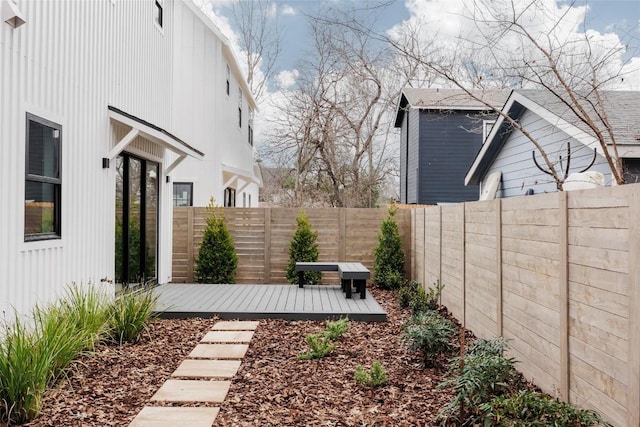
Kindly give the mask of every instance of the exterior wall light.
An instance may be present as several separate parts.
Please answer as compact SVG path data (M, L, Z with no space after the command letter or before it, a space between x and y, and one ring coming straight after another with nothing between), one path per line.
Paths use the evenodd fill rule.
M1 7L1 19L12 27L17 28L26 23L26 21L22 13L18 8L18 7L13 0L0 0L2 2Z

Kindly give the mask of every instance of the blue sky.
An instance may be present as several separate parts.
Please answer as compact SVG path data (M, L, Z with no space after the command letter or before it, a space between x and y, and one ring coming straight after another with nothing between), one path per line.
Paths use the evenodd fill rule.
M405 0L397 0L392 2L360 0L275 0L278 7L278 24L283 36L283 51L278 64L279 70L286 70L295 69L301 58L307 54L311 42L308 32L305 14L312 14L320 8L333 7L362 8L372 4L389 3L379 9L375 15L377 30L383 31L409 18L410 13ZM589 11L586 17L586 26L601 32L615 32L624 40L630 41L629 53L637 57L640 46L640 0L577 0L576 5L588 5ZM570 4L570 1L561 1L560 4Z

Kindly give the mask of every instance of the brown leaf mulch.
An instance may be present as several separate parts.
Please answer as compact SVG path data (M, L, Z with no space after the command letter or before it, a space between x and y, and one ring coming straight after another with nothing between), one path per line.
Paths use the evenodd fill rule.
M305 336L325 329L325 322L307 321L261 320L239 371L232 381L232 386L214 425L223 426L433 426L433 417L451 397L451 391L435 389L444 377L446 363L438 363L439 368L423 368L419 356L406 348L401 341L402 326L410 314L398 308L393 292L371 289L388 314L388 322L351 322L350 329L338 342L337 349L324 359L303 361L298 359L297 354L308 351ZM68 378L47 396L43 414L30 426L126 426L141 409L214 323L215 319L191 319L187 320L156 320L140 343L122 347L102 346L92 355L83 357L68 374ZM362 365L368 369L374 361L380 361L387 371L388 385L374 389L360 386L354 380L356 365Z

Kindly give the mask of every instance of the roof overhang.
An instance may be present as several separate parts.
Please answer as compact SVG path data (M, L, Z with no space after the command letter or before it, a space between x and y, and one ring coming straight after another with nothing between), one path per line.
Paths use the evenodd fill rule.
M224 164L222 164L223 183L223 188L234 187L236 191L240 191L247 187L250 184L255 184L262 188L262 180L259 173L258 174L254 173L258 166L254 164L254 171L250 171ZM239 186L237 184L242 181Z
M528 98L523 94L513 90L502 109L496 122L465 177L465 185L476 185L480 183L507 141L514 129L512 124L504 117L508 115L511 119L518 120L527 110L533 112L551 125L588 147L595 150L602 155L602 150L596 138L556 115L547 109Z
M141 137L163 147L174 153L178 156L176 160L165 168L165 174L169 174L178 164L188 156L200 160L204 157L203 153L165 130L157 126L123 111L112 106L108 106L109 114L109 118L113 121L131 128L128 134L115 145L105 157L112 160L132 143L137 137Z

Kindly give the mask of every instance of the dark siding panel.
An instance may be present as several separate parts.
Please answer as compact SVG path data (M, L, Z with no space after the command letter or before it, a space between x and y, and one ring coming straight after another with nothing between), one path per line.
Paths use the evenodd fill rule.
M407 154L406 156L407 148L407 123L408 115L404 113L403 120L401 125L400 138L400 203L406 203L406 162Z
M483 119L490 119L485 115L461 112L439 113L422 111L420 115L420 133L421 137L420 162L420 184L419 203L424 204L447 203L477 200L479 196L479 189L478 185L470 186L464 186L464 178L482 144L482 129Z
M408 158L406 164L407 174L407 203L419 203L418 198L418 191L419 177L418 173L419 163L419 140L421 132L419 124L419 110L412 109L408 113L409 118L408 133L409 131Z

